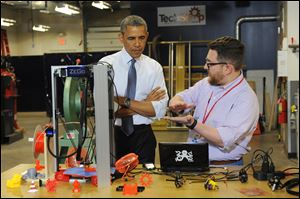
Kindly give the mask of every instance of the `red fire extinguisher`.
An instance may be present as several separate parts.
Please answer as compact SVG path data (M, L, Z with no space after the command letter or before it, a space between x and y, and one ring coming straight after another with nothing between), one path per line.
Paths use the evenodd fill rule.
M278 103L278 123L281 124L287 123L287 100L285 98L281 97L280 97L277 103Z

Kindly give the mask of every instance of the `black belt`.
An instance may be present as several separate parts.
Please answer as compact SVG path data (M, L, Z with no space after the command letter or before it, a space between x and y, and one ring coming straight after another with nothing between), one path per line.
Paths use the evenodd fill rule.
M242 160L244 158L241 158L237 160L228 160L214 161L210 161L210 164L213 165L222 165L231 164Z
M134 127L134 129L138 129L147 127L151 127L151 125L149 124L140 124L138 125L133 125ZM114 127L121 128L121 126L120 126L116 126Z

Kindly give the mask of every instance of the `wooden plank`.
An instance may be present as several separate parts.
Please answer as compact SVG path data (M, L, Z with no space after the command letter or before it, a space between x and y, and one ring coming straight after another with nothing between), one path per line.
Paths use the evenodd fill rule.
M277 103L277 92L278 88L277 90L279 78L278 76L276 79L275 87L274 88L274 92L272 105L271 110L269 121L268 131L271 131L272 127L272 119L275 111L275 107Z
M185 88L184 80L185 76L185 44L176 44L176 68L175 66L176 74L176 81L175 85L176 85L175 89L175 93L177 93L183 91Z
M266 112L265 116L266 122L270 120L271 106L271 100L270 95L267 91L266 95L265 100L266 98L265 109L265 114ZM268 124L269 123L265 124L268 125ZM274 125L273 123L272 125Z

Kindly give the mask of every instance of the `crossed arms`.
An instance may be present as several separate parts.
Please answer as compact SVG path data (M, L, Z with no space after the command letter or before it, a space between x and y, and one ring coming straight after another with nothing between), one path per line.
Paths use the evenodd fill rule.
M156 114L153 106L151 102L152 101L157 101L161 100L166 97L166 91L160 88L161 87L157 87L151 91L144 100L140 101L136 100L131 100L130 108L126 108L124 103L125 99L126 98L122 96L116 97L113 100L121 106L121 108L115 112L115 117L120 118L127 117L132 115L137 114L148 117L154 117Z

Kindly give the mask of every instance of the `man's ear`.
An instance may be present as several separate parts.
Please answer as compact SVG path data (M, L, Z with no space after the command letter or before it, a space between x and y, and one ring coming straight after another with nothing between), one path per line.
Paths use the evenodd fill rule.
M124 37L123 33L119 33L119 39L122 44L124 41Z
M226 69L227 73L231 73L234 72L235 69L233 65L229 63L228 63L226 67Z

